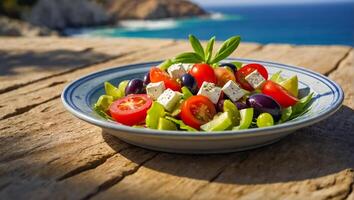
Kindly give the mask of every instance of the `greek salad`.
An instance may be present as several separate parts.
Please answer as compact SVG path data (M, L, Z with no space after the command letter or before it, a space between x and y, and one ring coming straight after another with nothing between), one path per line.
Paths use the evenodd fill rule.
M108 120L112 120L124 125L136 127L163 130L202 131L213 131L236 130L273 126L295 118L307 112L314 93L301 98L298 95L298 79L296 75L286 78L282 77L281 71L269 76L266 66L257 63L221 62L234 52L240 43L240 36L231 37L222 44L219 50L213 53L215 37L210 38L205 48L195 36L190 35L189 40L194 51L182 53L173 58L168 59L157 66L152 66L143 79L136 78L123 81L116 86L108 82L104 82L105 94L99 97L93 108L101 116Z

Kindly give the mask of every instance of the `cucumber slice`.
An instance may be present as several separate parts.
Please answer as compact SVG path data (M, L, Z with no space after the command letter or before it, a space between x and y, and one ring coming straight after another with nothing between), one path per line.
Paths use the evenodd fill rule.
M165 116L165 111L163 106L157 102L153 102L152 106L151 106L147 112L146 120L146 126L149 128L153 129L157 129L158 128L159 120L160 118Z
M186 100L191 97L193 96L193 95L189 89L187 87L183 86L181 89L183 95L183 99Z
M236 127L233 128L233 130L237 130L248 129L252 122L254 112L253 108L248 108L240 110L240 114L241 118L240 125Z
M225 100L224 103L223 108L225 112L229 112L230 114L231 119L232 123L232 125L228 128L231 129L232 129L232 127L239 125L240 121L240 113L238 109L234 103L229 100Z
M230 126L232 125L231 117L229 116L232 115L228 112L225 112L215 118L211 121L201 126L200 128L205 131L221 131L225 130Z
M115 100L124 96L124 92L123 92L119 89L110 83L109 82L105 82L104 85L106 94L113 97L114 101Z
M122 81L119 83L118 88L123 94L124 97L125 95L125 90L129 82L129 80L126 80Z
M158 124L158 128L156 129L161 130L177 130L176 124L169 120L165 118L161 117L160 116Z

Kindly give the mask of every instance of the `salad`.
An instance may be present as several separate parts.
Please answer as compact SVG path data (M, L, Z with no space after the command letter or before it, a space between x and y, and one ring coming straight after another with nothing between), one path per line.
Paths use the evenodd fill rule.
M212 37L204 48L195 36L190 35L189 40L194 51L182 53L173 58L166 60L157 66L152 66L148 73L141 79L137 78L123 81L116 86L108 82L104 82L105 94L99 97L93 108L101 116L108 120L112 120L124 125L136 127L163 130L202 131L213 131L236 130L273 126L293 119L303 114L309 110L308 104L312 101L313 92L300 99L298 95L298 79L296 75L288 78L281 77L281 71L269 76L266 66L256 63L245 64L238 62L221 62L234 52L238 46L241 38L237 36L232 37L225 41L217 52L213 53L215 37Z

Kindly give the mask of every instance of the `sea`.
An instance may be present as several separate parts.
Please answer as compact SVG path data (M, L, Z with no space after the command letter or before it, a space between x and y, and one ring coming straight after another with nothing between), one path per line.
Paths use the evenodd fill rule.
M212 14L208 17L199 17L184 19L174 19L152 20L143 21L139 20L130 20L122 21L118 27L105 27L78 29L69 29L65 32L71 36L80 37L128 37L161 38L186 39L189 34L193 34L202 40L206 40L214 36L219 40L224 40L234 35L241 35L242 41L251 42L256 42L264 44L271 43L283 43L298 44L331 45L337 44L354 46L354 1L346 2L339 2L335 1L329 3L278 5L260 5L218 6L205 7L206 10Z

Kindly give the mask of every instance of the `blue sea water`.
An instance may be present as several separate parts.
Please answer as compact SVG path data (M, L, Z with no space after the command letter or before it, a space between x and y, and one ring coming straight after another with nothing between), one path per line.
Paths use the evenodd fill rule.
M308 4L296 5L237 6L227 7L208 7L205 9L214 14L209 18L199 18L176 20L171 19L154 21L126 21L121 23L123 27L90 29L79 30L69 30L70 34L82 36L125 37L163 38L186 39L189 34L193 34L202 39L208 39L215 35L219 41L234 35L241 35L243 41L265 43L317 44L341 44L354 46L354 0L353 2L339 3Z

